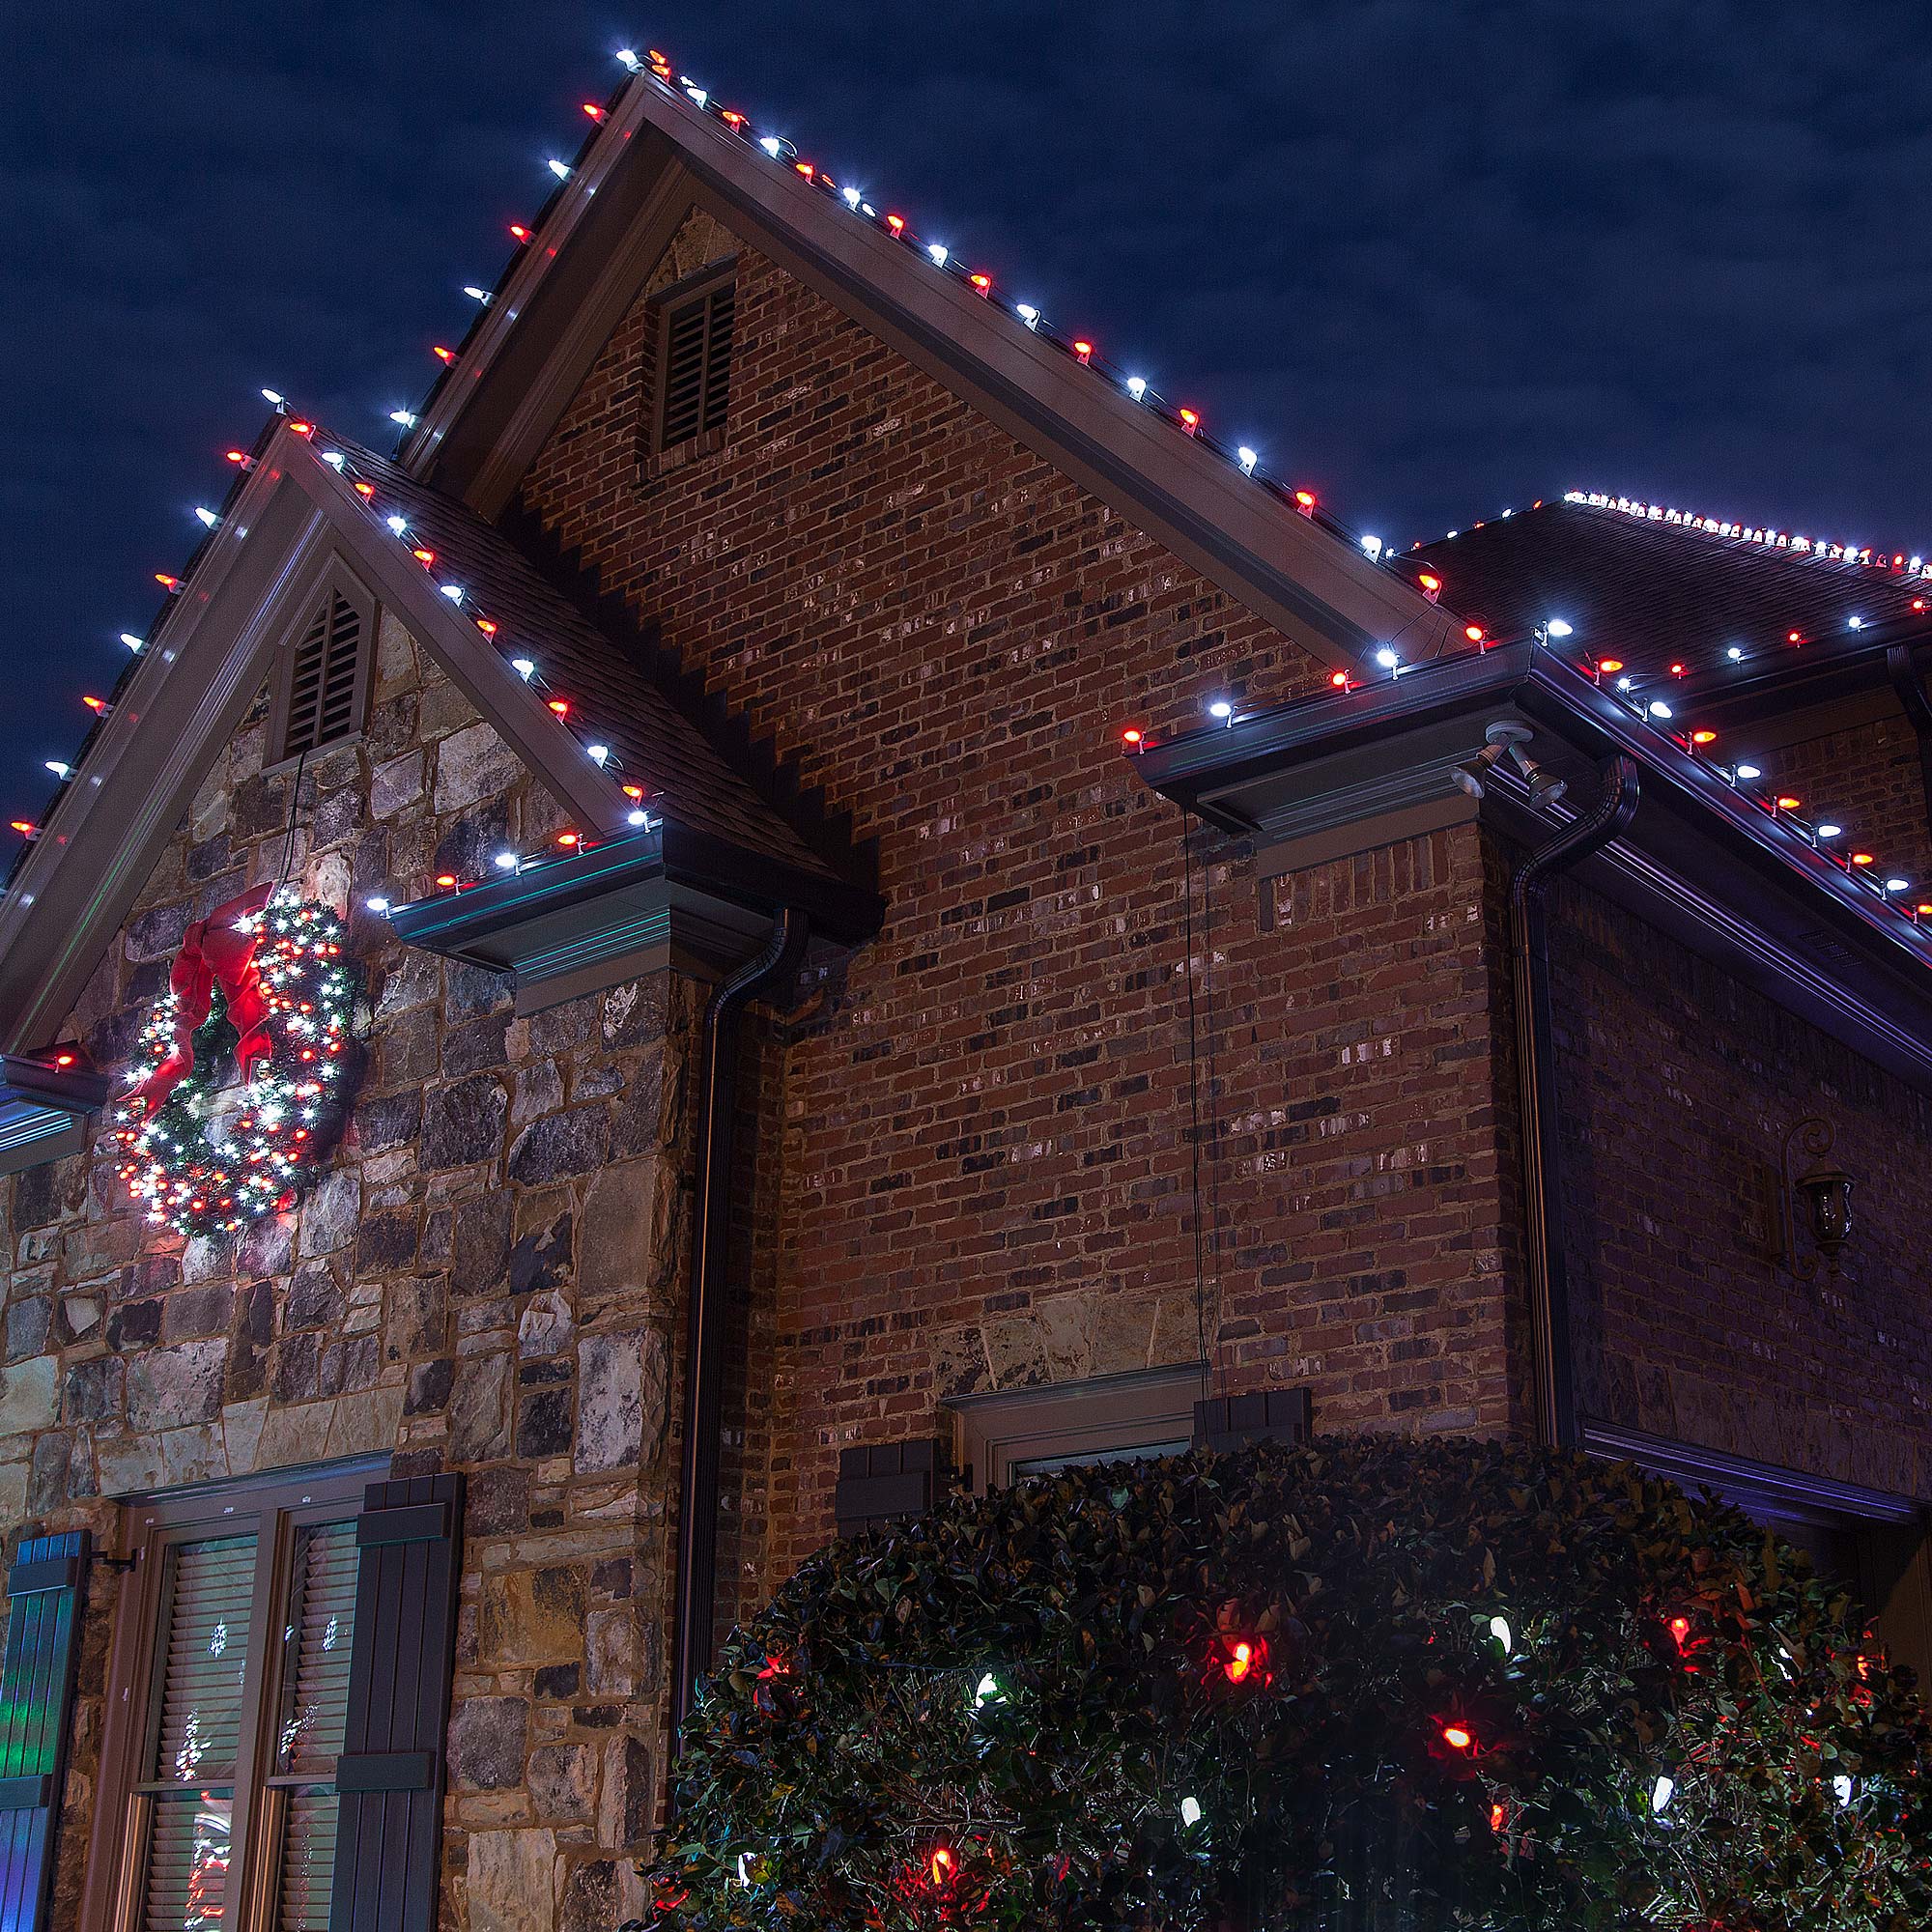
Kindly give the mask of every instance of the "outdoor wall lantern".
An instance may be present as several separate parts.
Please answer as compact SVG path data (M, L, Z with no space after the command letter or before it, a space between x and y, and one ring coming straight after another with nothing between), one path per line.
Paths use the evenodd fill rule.
M1833 1275L1837 1272L1839 1255L1853 1230L1852 1177L1828 1159L1835 1139L1831 1123L1822 1117L1812 1117L1797 1124L1786 1137L1781 1164L1784 1182L1783 1197L1787 1225L1784 1260L1795 1275L1809 1279L1817 1273L1820 1257ZM1802 1206L1817 1255L1802 1259L1798 1252L1794 1209ZM1794 1178L1795 1156L1808 1156L1812 1164Z

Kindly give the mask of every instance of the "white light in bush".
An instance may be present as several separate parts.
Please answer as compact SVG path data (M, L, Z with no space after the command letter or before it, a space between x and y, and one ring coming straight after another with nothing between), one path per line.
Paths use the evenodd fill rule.
M1660 1774L1653 1784L1650 1801L1653 1812L1660 1815L1668 1807L1674 1797L1676 1788L1674 1779L1666 1774Z

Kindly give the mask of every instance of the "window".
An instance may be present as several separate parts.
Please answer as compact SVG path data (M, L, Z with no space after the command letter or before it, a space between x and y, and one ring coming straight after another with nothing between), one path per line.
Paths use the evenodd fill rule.
M374 605L345 583L336 582L326 588L287 645L281 663L272 718L273 762L291 759L355 734L362 728L375 627Z
M951 1405L955 1416L958 1465L976 1492L1007 1486L1024 1477L1110 1461L1137 1461L1179 1453L1193 1446L1194 1405L1204 1390L1200 1366L1190 1365L958 1399Z
M660 300L656 342L655 426L652 447L663 453L724 429L731 371L735 276L729 264L722 273L708 270L696 285L680 285Z
M113 1932L327 1932L338 1808L333 1780L348 1720L358 1564L357 1526L367 1470L273 1485L233 1485L132 1507L133 1613L117 1645L110 1710L122 1719L103 1770L126 1790Z

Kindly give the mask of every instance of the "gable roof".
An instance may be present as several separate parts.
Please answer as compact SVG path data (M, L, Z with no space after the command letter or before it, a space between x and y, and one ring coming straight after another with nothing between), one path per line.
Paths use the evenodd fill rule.
M1638 679L1690 675L1794 653L1858 650L1904 631L1932 633L1932 586L1920 558L1817 541L1622 498L1573 494L1404 552L1396 566L1414 578L1427 571L1439 578L1441 603L1498 640L1528 637L1553 617L1574 626L1573 650L1583 657L1620 659Z
M1350 669L1393 635L1429 649L1448 639L1450 619L1305 496L1212 438L1212 429L1110 364L1103 352L1011 300L995 279L923 241L888 207L867 202L653 55L617 92L404 439L401 465L491 518L500 512L690 209L700 208L1318 658Z
M838 907L833 925L853 929L857 894L714 750L624 652L483 520L380 458L324 438L312 425L277 419L264 436L208 541L126 676L0 899L0 1047L17 1047L50 1036L62 1021L270 669L274 652L339 564L364 582L589 837L621 835L640 808L621 787L639 784L652 810L697 831L717 866L745 854L750 872ZM549 668L550 685L525 678L512 665L521 654ZM545 691L570 690L560 718ZM600 764L586 750L595 741L615 754Z

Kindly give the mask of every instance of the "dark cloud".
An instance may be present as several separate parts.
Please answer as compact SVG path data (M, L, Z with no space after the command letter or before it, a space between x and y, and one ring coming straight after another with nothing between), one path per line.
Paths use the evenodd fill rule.
M80 1L10 20L0 191L11 232L0 299L0 511L13 696L0 794L8 817L43 795L43 758L70 753L87 720L77 700L118 669L117 632L149 622L153 571L180 561L197 534L190 509L225 487L219 449L253 433L266 382L352 433L377 438L434 373L427 348L467 324L462 283L495 278L510 222L545 195L544 157L576 145L582 102L612 84L611 49L640 37L952 245L1318 490L1349 520L1405 541L1578 483L1884 543L1932 543L1922 460L1932 349L1932 267L1920 211L1932 197L1932 24L1917 3L1821 8L1757 0L1227 0L1208 5L655 3L647 19L586 5L266 0L160 11Z

